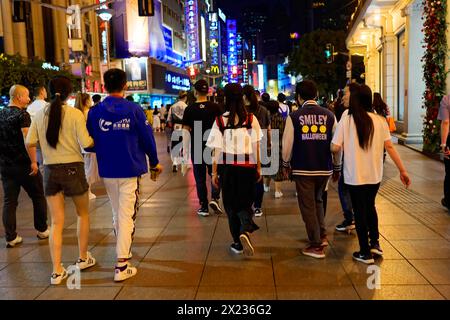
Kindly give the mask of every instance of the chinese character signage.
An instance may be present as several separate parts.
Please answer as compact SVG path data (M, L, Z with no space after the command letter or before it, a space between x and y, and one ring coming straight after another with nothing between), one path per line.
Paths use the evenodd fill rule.
M127 79L128 91L148 91L147 80L147 58L130 58L128 59L124 59L124 68L126 73Z
M200 59L199 31L198 28L198 7L197 0L187 0L186 3L185 13L186 15L186 29L188 48L188 56L187 54L188 61L196 61Z
M236 30L237 32L236 24L236 20L227 20L228 45L228 78L229 82L233 83L237 83L238 81L237 67L238 63L237 41L237 37Z
M211 73L219 74L220 66L220 59L219 32L218 17L217 13L210 13L210 48L211 66L210 71L211 69Z
M177 94L180 90L189 91L190 89L190 81L188 76L174 72L168 71L166 71L165 78L165 89L166 93L170 93Z
M243 82L243 72L242 68L243 60L243 41L241 33L237 33L236 42L237 53L238 61L238 82L241 83Z

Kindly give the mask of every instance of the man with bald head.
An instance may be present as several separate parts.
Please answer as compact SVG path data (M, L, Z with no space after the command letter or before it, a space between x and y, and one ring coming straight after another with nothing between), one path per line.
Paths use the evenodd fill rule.
M6 245L9 248L14 247L22 242L22 238L16 233L16 212L20 190L22 186L33 202L34 218L34 226L37 231L37 238L44 239L48 238L49 234L47 223L47 207L43 189L42 176L38 169L37 163L32 163L25 148L24 141L31 123L30 115L27 113L26 108L30 101L28 89L21 85L13 85L10 90L10 102L8 106L0 110L0 170L3 188L4 197L3 210L3 222L5 231Z

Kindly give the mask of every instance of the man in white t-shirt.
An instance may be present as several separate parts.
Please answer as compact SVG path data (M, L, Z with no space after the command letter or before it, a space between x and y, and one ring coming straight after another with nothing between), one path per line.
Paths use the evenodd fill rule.
M35 115L49 103L46 101L47 97L47 91L45 87L44 86L40 86L36 88L35 89L35 100L27 107L27 111L30 115L31 119L31 121L34 121ZM37 159L42 176L43 174L43 159L40 147L38 146L36 150L37 154Z
M42 109L47 105L47 100L46 102L47 96L47 92L45 87L44 86L40 86L35 89L35 100L27 107L27 111L30 115L32 122L34 118L34 117L38 111Z

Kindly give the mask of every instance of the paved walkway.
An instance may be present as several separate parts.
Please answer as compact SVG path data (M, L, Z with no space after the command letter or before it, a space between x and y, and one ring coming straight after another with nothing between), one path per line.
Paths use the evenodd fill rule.
M144 176L140 209L136 224L137 229L133 250L133 262L138 268L137 276L122 283L113 283L113 272L115 245L112 229L110 204L101 186L93 190L99 197L91 203L91 227L90 250L98 261L98 265L82 274L81 290L69 290L65 286L49 287L51 264L47 241L38 241L35 236L31 212L31 203L23 191L18 210L18 231L25 241L20 247L9 249L4 248L4 233L0 226L0 299L410 299L450 299L450 216L439 204L442 193L443 164L404 147L397 146L412 177L411 191L404 192L399 183L397 172L389 158L386 165L384 184L377 199L381 237L380 241L386 255L375 264L381 269L381 289L367 289L367 266L352 261L351 254L358 246L355 232L350 235L334 232L334 226L343 220L335 186L330 187L327 221L330 243L325 260L318 260L300 255L298 250L306 245L306 232L297 205L293 183L283 183L284 198L274 200L273 191L266 193L264 201L264 215L255 221L262 228L251 237L257 250L255 256L248 258L231 254L228 249L231 241L226 216L198 217L195 212L198 206L192 169L186 176L172 174L168 155L165 151L164 134L157 134L160 156L166 170L155 184L148 176ZM76 218L73 206L68 200L64 236L63 261L67 267L77 259Z

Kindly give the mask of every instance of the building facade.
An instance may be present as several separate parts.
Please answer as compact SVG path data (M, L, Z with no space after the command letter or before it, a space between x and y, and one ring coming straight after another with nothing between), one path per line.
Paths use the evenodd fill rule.
M424 38L422 17L423 13L423 7L422 0L360 0L357 8L351 19L346 44L351 54L364 56L365 74L365 82L375 92L379 92L389 107L391 114L395 119L400 142L405 143L422 144L423 118L425 114L423 107L423 96L425 89L425 84L423 78L423 64L421 60L424 54L423 42ZM447 92L450 92L450 79L447 78ZM450 19L447 11L447 23ZM447 59L447 71L450 63ZM449 34L447 29L447 40Z

